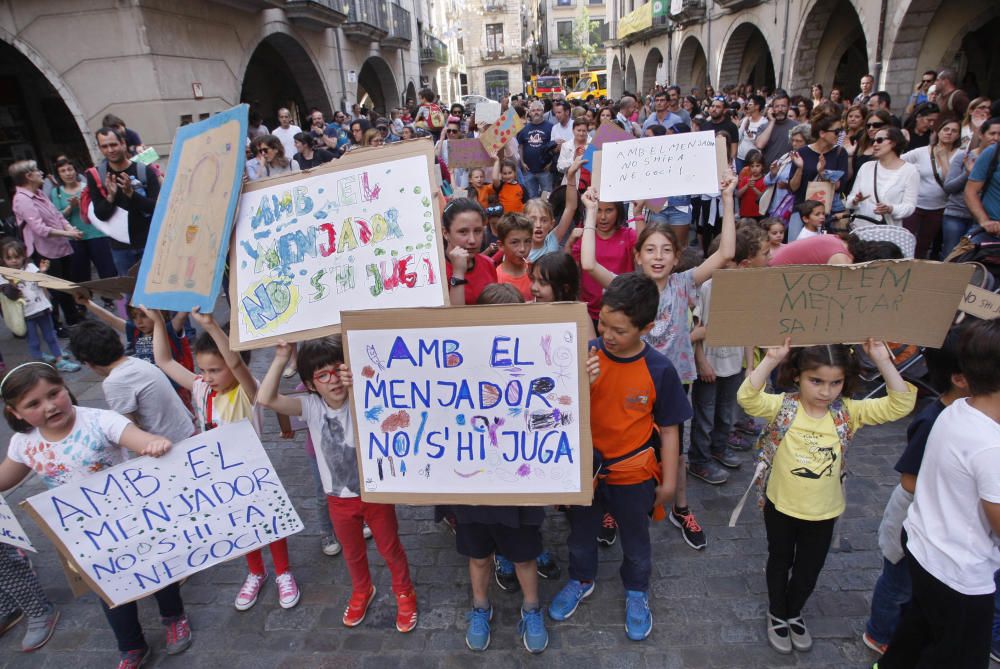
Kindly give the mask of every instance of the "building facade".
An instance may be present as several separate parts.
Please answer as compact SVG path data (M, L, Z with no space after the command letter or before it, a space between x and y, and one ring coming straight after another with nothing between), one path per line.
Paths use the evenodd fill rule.
M25 0L0 0L0 168L6 179L6 166L16 159L33 158L47 166L53 156L64 152L86 164L99 156L93 134L109 111L121 117L163 156L167 156L177 127L246 101L261 113L268 128L275 127L277 108L288 107L301 127L310 108L320 108L328 118L335 109L349 110L354 102L385 112L416 96L422 82L433 87L452 80L440 72L449 70L448 48L438 37L430 0ZM9 212L9 203L0 202L0 215Z
M572 89L582 71L605 69L606 52L603 46L607 7L612 0L544 0L544 41L547 58L546 66L553 72L561 75L567 88ZM584 50L589 58L583 58Z
M522 3L518 0L466 0L457 18L461 35L458 47L464 58L468 79L467 94L483 96L496 100L505 95L522 93L524 89L524 64L526 60L525 37L525 23L522 16Z
M846 96L858 93L860 77L869 72L876 76L876 87L891 93L894 109L901 110L923 71L952 66L958 71L964 89L974 95L1000 92L1000 51L989 38L1000 33L1000 2L993 0L695 0L607 0L612 3L607 50L610 96L620 95L623 90L649 92L655 83L678 83L686 93L692 88L719 87L740 83L783 87L793 94L809 95L811 84L820 83L827 92L834 85L842 86Z

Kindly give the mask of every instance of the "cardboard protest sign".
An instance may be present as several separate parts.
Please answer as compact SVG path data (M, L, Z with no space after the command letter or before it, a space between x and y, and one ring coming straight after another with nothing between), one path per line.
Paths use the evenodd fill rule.
M0 275L9 281L18 282L29 282L36 283L42 288L75 294L82 291L79 285L61 278L50 275L43 272L33 272L4 267L0 267Z
M435 167L431 142L415 141L350 154L306 173L253 182L246 187L240 202L230 259L231 295L234 302L230 336L234 350L270 346L279 339L297 341L340 332L341 311L416 306L441 306L448 303L439 208L431 174Z
M192 574L237 557L302 530L303 525L249 421L226 425L175 444L162 458L140 457L32 497L25 501L33 517L72 567L110 607L136 600Z
M720 176L729 164L723 157L723 168L717 163L716 137L709 131L635 139L619 142L609 142L602 146L602 159L600 186L600 200L610 202L643 200L680 195L718 193Z
M446 140L447 162L449 169L458 168L466 168L489 167L493 165L494 158L487 153L481 142L477 139Z
M422 504L441 503L500 505L589 504L592 497L592 448L589 424L589 379L585 367L589 322L583 303L567 304L479 306L344 313L345 348L354 378L352 401L362 499L374 502Z
M34 552L37 552L31 543L19 522L15 516L13 511L4 498L0 495L0 543L4 543Z
M627 141L634 139L633 135L616 124L610 121L605 121L598 126L594 133L594 135L583 155L584 161L583 166L594 172L598 171L592 164L593 156L595 152L600 150L606 142Z
M79 286L88 290L95 294L113 299L133 294L135 290L136 281L135 277L124 276L104 279L98 279L80 283Z
M706 343L711 346L780 345L790 336L793 345L803 345L864 342L869 337L922 346L940 347L954 318L973 268L959 264L911 260L898 260L849 265L804 265L717 271L713 276L712 298Z
M524 123L513 107L509 107L507 111L502 114L495 123L480 134L479 140L489 155L495 157L511 138L515 135L524 127Z
M168 170L160 191L137 280L133 302L147 307L189 312L195 305L205 312L213 311L221 287L228 245L242 181L245 161L244 143L247 132L248 105L244 104L216 114L205 120L179 128L175 136Z
M968 283L965 292L958 310L984 320L989 320L1000 318L1000 295Z

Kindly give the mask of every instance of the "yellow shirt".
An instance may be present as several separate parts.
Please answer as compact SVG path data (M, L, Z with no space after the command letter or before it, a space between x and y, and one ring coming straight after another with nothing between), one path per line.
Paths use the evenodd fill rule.
M766 492L767 497L781 513L800 519L816 521L834 518L843 513L845 504L841 481L843 459L841 446L831 413L827 412L820 418L813 418L799 405L795 418L775 454ZM864 400L843 399L854 431L862 426L891 422L907 416L914 408L917 394L915 387L907 383L907 392L888 391L888 397ZM747 378L739 388L737 400L748 414L773 420L780 410L785 395L768 393L754 388Z

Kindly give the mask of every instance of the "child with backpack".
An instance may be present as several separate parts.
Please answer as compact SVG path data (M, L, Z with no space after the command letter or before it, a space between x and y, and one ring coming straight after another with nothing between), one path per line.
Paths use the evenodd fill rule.
M436 96L433 90L429 88L424 88L419 92L420 102L414 123L417 127L427 129L433 137L435 143L439 141L441 133L445 126L447 121L447 116L444 109L438 104L434 102Z
M815 586L830 546L836 521L846 507L842 484L845 454L859 427L895 421L912 412L916 399L916 388L904 381L896 369L884 342L868 339L863 348L886 382L888 397L863 400L849 400L859 365L850 347L843 345L820 345L791 350L791 337L780 347L769 348L764 358L741 385L736 399L749 415L766 418L769 422L759 441L759 461L751 485L756 482L761 495L768 546L766 573L769 603L767 636L769 644L780 653L811 650L813 640L802 618L802 609ZM797 387L799 392L774 394L763 391L768 378L778 368L778 385L784 387Z

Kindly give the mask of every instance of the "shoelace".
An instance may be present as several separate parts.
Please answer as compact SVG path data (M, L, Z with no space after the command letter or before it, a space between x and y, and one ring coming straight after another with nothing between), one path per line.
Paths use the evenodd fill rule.
M188 636L189 624L186 618L181 618L170 623L167 627L167 643L170 644L176 643L179 639Z
M605 513L602 519L602 526L605 528L615 529L618 527L616 522L612 515Z
M703 531L701 527L694 517L693 513L688 513L688 514L681 516L682 522L684 526L688 529L693 532L698 532Z
M239 592L239 597L244 597L251 598L259 589L266 576L259 576L255 574L249 574Z
M523 611L523 618L527 632L531 635L536 635L541 634L544 630L544 624L540 608L532 611Z
M284 573L276 577L276 581L279 591L279 595L282 597L293 594L296 588L293 577L288 573Z
M121 659L117 669L134 669L139 666L139 664L144 656L146 651L142 649L138 649L136 650L128 651Z
M489 609L475 609L467 614L470 629L472 632L477 634L484 633L488 630L489 622Z

